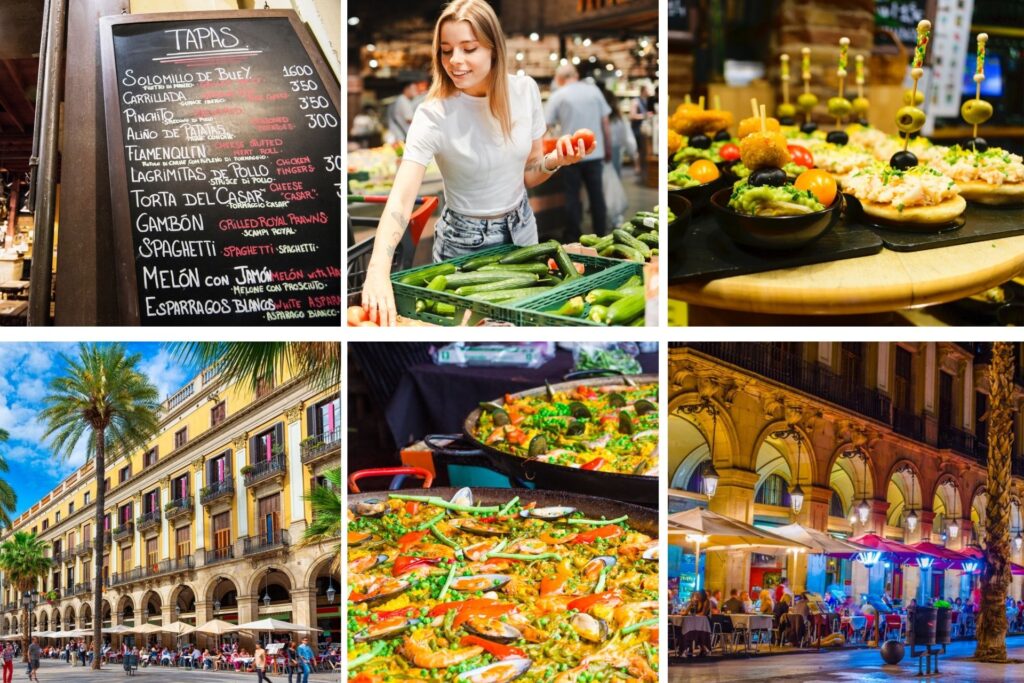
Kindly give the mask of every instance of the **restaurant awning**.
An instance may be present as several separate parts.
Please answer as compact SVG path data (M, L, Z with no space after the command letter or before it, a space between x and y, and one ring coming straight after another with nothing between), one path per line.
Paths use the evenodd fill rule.
M810 552L817 554L834 554L856 553L866 549L866 548L846 540L838 539L827 533L803 526L803 525L796 523L771 529L773 533L800 543L811 548Z
M704 551L743 549L761 553L769 554L790 548L806 551L812 551L808 545L776 534L702 508L696 508L674 514L669 517L669 539L677 538L677 545L688 540L693 543L688 537L701 537L700 543Z
M873 551L888 555L892 561L901 564L914 560L922 555L927 555L905 544L886 539L873 533L869 533L848 539L853 543L866 547L869 551ZM853 557L856 553L848 556Z
M928 541L922 541L908 546L928 556L936 558L936 569L961 568L961 564L965 557L953 550Z

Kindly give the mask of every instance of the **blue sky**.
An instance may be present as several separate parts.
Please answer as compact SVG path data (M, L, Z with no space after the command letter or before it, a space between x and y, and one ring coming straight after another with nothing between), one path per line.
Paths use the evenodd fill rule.
M77 351L77 343L0 343L0 427L9 433L10 438L0 449L10 468L6 476L18 495L16 515L30 507L85 461L85 445L83 441L69 458L62 461L56 458L43 440L45 428L38 415L44 404L50 380L61 373L65 365L60 353L74 356ZM169 349L161 343L126 343L127 348L141 355L140 369L158 389L162 399L179 388L196 373L178 361Z

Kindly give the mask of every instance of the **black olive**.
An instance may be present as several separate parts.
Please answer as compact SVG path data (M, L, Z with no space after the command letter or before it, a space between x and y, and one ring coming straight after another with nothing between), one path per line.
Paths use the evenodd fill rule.
M869 122L867 119L863 118L862 119L858 119L857 123L862 126L867 127L871 124Z
M918 132L912 132L908 134L909 139L913 140L919 137L920 133Z
M753 186L770 186L779 187L785 185L787 181L787 175L781 168L767 167L758 169L752 172L749 177L749 184Z
M900 170L907 170L918 165L918 159L912 152L906 151L899 151L890 158L890 167Z
M812 122L806 122L800 126L800 131L806 134L810 134L816 131L818 127L816 123Z
M779 121L780 125L791 126L789 125L794 125L795 121L794 117L780 117Z
M847 133L843 131L835 130L837 131L831 131L827 134L826 141L837 145L845 145L849 142L849 137Z
M988 146L987 142L984 138L980 137L976 137L968 143L968 147L973 147L974 151L979 152L984 152L988 150Z
M697 149L709 149L711 144L711 139L707 136L703 134L697 134L690 137L688 141L688 146Z
M726 128L717 132L714 137L714 141L726 141L731 139L730 133Z

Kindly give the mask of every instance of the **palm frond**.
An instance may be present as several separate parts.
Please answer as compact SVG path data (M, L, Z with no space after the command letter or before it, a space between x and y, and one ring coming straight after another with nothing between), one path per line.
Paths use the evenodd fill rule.
M206 367L220 364L220 375L229 383L244 383L254 390L263 382L276 378L286 372L309 377L315 388L324 389L340 382L341 360L340 344L332 342L178 342L170 345L172 352L181 362Z

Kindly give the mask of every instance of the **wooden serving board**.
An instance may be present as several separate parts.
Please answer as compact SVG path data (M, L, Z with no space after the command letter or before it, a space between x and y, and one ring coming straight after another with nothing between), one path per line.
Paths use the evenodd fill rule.
M1024 234L1024 211L1019 206L1011 208L990 207L969 202L965 213L962 227L934 232L913 232L884 227L869 226L870 230L877 234L886 248L896 251L916 251L1014 236Z

